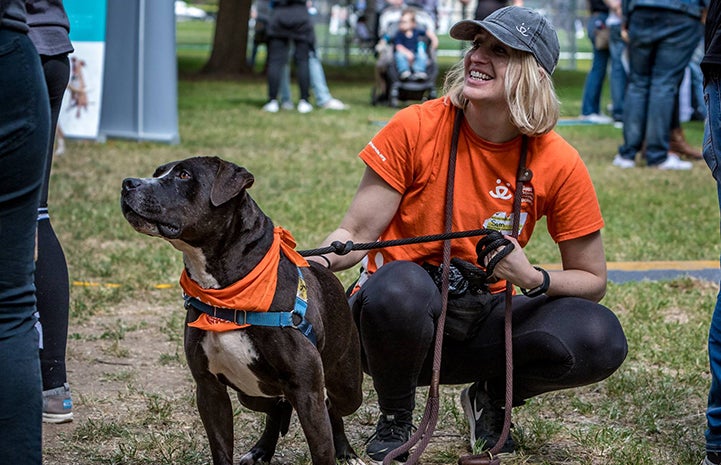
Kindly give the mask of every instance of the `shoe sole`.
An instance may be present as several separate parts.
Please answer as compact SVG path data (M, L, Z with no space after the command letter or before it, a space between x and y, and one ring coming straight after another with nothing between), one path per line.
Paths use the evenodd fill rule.
M44 423L55 424L59 424L71 422L73 421L73 413L57 414L47 413L43 412L42 416L42 420Z
M470 436L468 437L472 448L476 441L475 434L475 428L476 420L473 407L471 404L470 397L468 392L469 388L464 388L461 393L460 399L462 408L465 415L469 423Z

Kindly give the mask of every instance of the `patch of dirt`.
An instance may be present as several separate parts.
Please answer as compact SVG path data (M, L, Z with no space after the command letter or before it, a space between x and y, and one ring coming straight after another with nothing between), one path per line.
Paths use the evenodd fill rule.
M86 319L70 322L67 360L68 377L73 397L74 422L59 425L43 424L44 465L151 464L165 463L184 464L212 463L206 436L195 407L195 386L185 362L182 346L184 312L181 305L170 305L167 295L158 302L139 304L135 302L107 309ZM458 433L458 406L453 403L458 396L455 391L443 398L452 402L450 408L442 406L434 437L424 454L424 463L455 463L459 454L465 453L467 445L466 432ZM364 403L356 413L346 418L346 431L353 447L363 458L366 438L373 432L378 413L370 379L366 376L364 388ZM235 409L236 460L251 447L262 431L264 417L243 408L232 395ZM307 446L297 418L294 414L289 433L280 439L273 465L310 463ZM416 412L417 420L422 416L427 394L427 388L419 388ZM177 289L158 291L177 293Z

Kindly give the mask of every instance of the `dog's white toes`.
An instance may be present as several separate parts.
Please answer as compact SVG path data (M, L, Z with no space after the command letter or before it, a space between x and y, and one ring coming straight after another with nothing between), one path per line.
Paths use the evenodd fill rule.
M366 465L358 456L347 461L347 465Z

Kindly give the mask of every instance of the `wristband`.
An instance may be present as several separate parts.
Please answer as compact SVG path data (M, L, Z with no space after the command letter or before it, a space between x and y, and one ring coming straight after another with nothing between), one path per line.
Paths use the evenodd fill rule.
M324 255L318 255L318 257L322 258L325 262L326 264L326 266L329 270L331 267L331 263L329 259Z
M547 271L540 267L534 266L535 269L541 272L543 276L543 280L542 284L532 289L527 289L521 288L522 293L526 296L531 297L536 297L541 295L547 292L550 286L550 277Z

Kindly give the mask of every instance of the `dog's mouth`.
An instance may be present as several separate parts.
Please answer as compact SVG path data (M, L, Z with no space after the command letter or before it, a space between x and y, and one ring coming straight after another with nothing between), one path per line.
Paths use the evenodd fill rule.
M145 216L134 209L124 198L121 205L124 217L136 231L152 236L157 236L168 239L176 239L180 236L182 229L180 225L170 222L158 220Z

